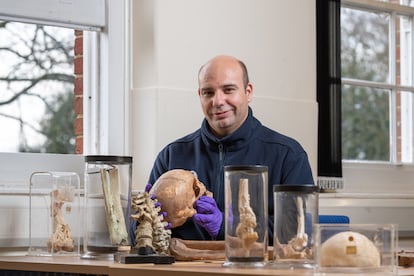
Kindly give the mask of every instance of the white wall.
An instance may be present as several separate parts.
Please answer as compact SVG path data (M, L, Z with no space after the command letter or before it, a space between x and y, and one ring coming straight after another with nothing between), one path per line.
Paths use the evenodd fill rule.
M197 73L200 66L216 54L228 54L238 57L246 63L254 89L252 106L255 114L263 123L274 129L291 136L300 141L309 155L314 174L316 178L317 152L316 56L315 0L134 0L132 6L132 66L132 76L131 80L134 171L134 188L144 187L156 155L165 144L194 130L199 127L203 118L197 94Z
M132 9L131 36L131 95L130 109L133 114L131 119L134 165L134 189L143 188L157 153L168 142L198 128L203 118L196 92L197 86L197 72L200 66L213 56L219 54L235 55L247 64L255 90L252 104L256 116L264 123L273 128L298 139L308 152L316 176L317 120L316 87L315 0L131 0ZM99 153L120 155L129 151L129 144L122 138L128 130L121 119L117 125L127 99L122 98L123 85L129 78L128 72L123 67L125 56L122 52L124 45L123 15L125 1L110 0L108 4L108 32L100 35L111 40L101 44L102 50L101 62L111 68L100 68L99 72L103 78L100 92L108 90L109 96L103 98L104 103L101 112L102 128L109 133L92 133L101 139L102 148ZM83 156L75 156L62 163L54 156L47 155L38 164L29 157L16 168L15 156L5 155L0 175L10 187L16 181L26 183L30 172L42 170L66 171L70 166L83 176ZM1 194L0 217L6 220L13 218L15 223L0 228L0 242L2 246L19 246L27 244L28 229L14 227L27 224L29 211L23 204L27 203L27 191L21 195ZM117 52L119 59L112 57L111 52ZM116 68L115 74L108 69ZM46 162L52 165L45 167Z

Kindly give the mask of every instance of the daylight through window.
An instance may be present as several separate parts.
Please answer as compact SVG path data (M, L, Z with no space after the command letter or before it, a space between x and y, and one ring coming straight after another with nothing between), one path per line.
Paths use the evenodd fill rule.
M413 23L414 9L408 6L402 9L398 2L379 5L363 6L353 3L358 1L345 1L341 8L341 63L342 85L342 155L344 160L376 161L398 163L413 163L413 68L412 54L413 48Z
M0 152L29 152L52 153L75 153L75 139L73 123L75 118L74 109L74 36L75 32L73 29L5 21L0 21L0 125L2 132L0 139Z

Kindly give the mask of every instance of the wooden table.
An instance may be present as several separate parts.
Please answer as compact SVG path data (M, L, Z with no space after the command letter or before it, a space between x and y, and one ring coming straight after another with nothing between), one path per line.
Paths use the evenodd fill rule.
M109 275L109 267L115 263L107 261L89 260L84 260L79 257L48 257L44 256L40 257L34 256L2 256L0 259L0 270L7 270L30 271L52 272L71 273L76 273L98 275Z
M253 275L257 276L264 275L314 275L313 270L301 269L287 270L268 267L264 268L227 268L222 266L222 262L203 262L199 261L193 262L176 262L172 264L123 264L112 261L100 260L85 260L78 257L48 257L26 256L2 256L0 259L0 270L36 271L49 272L74 273L96 275L121 276L130 276L143 275L150 276L154 275L161 276L211 276L224 275L228 276L245 275ZM400 267L398 270L398 275L414 275L414 268L404 268Z

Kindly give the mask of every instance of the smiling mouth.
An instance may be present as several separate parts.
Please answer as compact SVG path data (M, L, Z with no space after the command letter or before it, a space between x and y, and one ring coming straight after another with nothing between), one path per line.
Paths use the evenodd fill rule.
M215 115L213 116L219 119L222 119L226 117L227 117L228 111L220 111L222 112L218 112L212 113Z

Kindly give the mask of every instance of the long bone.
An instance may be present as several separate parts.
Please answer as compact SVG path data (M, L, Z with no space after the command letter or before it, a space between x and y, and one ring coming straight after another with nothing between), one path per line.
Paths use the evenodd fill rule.
M236 229L236 233L238 237L242 240L242 245L247 254L251 246L255 243L258 238L258 233L254 230L256 226L256 217L250 205L250 198L248 188L248 179L240 179L239 186L239 195L238 193L239 201L239 207L238 205L240 216L240 222Z
M102 169L101 170L102 188L103 190L105 205L106 220L109 232L112 245L128 245L128 237L120 196L120 191L118 175L118 169L114 167L108 170Z
M304 212L303 201L301 196L298 196L296 201L297 211L298 209L297 224L298 224L297 229L297 235L289 241L289 243L295 251L301 251L305 248L306 248L308 241L308 236L305 232L305 219Z

